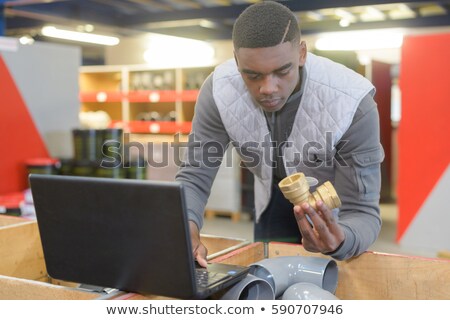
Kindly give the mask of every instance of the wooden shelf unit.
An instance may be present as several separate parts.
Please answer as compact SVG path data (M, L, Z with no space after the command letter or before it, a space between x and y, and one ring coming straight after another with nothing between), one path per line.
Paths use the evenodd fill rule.
M81 112L102 110L108 113L113 121L111 126L121 126L130 133L167 134L174 134L179 132L185 134L189 133L194 112L195 104L200 88L205 79L213 70L214 66L204 67L176 68L172 69L153 69L140 65L126 65L122 66L85 66L80 68L80 92Z

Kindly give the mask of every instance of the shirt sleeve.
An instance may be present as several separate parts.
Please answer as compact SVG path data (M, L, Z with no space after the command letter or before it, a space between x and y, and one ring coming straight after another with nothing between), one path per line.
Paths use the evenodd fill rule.
M384 153L380 141L379 118L377 107L375 102L369 93L361 102L354 117L353 122L336 147L335 180L334 185L342 203L339 213L339 223L345 232L345 240L336 251L329 253L334 259L343 260L360 254L368 249L370 245L374 243L378 236L381 228L381 222L379 204L381 184L381 174L380 165L384 158Z
M230 140L222 122L219 112L214 100L212 74L205 81L200 90L198 98L196 102L192 128L182 162L178 171L175 179L184 185L188 215L188 219L196 223L200 230L203 225L204 209L210 193L212 184L216 175L223 157L224 153L228 146Z

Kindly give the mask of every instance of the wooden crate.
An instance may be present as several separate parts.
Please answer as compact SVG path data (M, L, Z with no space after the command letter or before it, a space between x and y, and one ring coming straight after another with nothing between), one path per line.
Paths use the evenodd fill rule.
M33 280L23 279L13 277L9 277L0 275L0 300L87 300L100 298L103 294L80 290L75 288L70 288Z
M204 245L208 248L208 260L210 260L224 255L228 253L236 250L249 244L251 242L245 239L235 238L228 238L222 237L206 234L201 234L201 240Z
M74 283L50 279L47 274L43 252L38 227L36 221L22 218L0 215L0 300L7 300L18 299L22 300L31 299L35 300L50 299L98 299L103 298L105 294L90 292L85 290L77 289L78 284Z
M429 299L433 300L450 299L450 260L446 259L415 257L373 252L366 252L358 257L343 261L337 261L339 270L338 275L338 286L336 292L337 298L348 300L387 300L391 299L400 300L422 300ZM239 249L229 254L213 259L217 262L247 265L264 259L264 245L260 243L255 243ZM315 254L308 252L300 245L281 243L268 243L267 257L288 256L315 256L329 258L320 254Z
M0 228L3 227L10 225L19 224L25 222L29 221L28 220L20 217L12 216L1 214L0 215Z
M0 267L0 275L25 279L45 281L48 279L45 264L39 233L36 221L27 220L27 219L2 216L0 219L0 256L1 260Z
M106 294L95 293L81 290L76 288L80 284L48 278L37 222L23 218L0 215L0 300L19 299L104 299ZM234 238L224 238L211 235L201 235L202 240L209 250L207 258L211 259L225 255L249 244L247 240ZM124 295L124 299L130 296L118 291L115 296L110 294L110 298L116 298ZM131 298L136 295L130 294Z

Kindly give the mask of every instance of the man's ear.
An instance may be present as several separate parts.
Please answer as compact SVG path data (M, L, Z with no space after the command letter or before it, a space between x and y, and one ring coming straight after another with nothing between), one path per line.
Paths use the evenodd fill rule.
M299 65L300 67L304 66L305 62L306 62L307 50L306 42L305 41L301 41L299 47Z

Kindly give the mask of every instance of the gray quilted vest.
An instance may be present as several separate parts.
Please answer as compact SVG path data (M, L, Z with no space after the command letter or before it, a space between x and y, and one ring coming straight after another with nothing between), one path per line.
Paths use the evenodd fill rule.
M284 166L288 175L297 172L303 172L307 176L317 179L317 186L328 180L334 182L334 173L333 166L326 165L335 153L335 147L352 122L355 112L361 101L367 94L375 92L373 85L365 78L342 65L336 63L308 52L305 65L306 73L304 92L296 115L291 133L283 149ZM231 140L242 160L255 176L255 213L257 221L268 204L271 195L272 173L270 158L270 132L262 109L253 101L239 73L234 58L216 67L213 77L213 95L225 128ZM315 159L320 159L324 161L322 166L318 167L312 163ZM248 150L252 151L253 158L248 158ZM247 152L243 153L244 148Z

